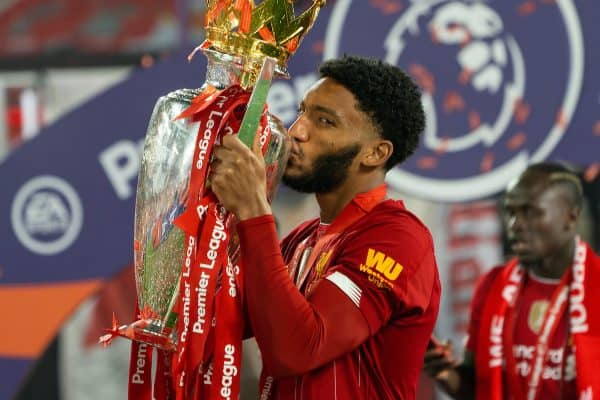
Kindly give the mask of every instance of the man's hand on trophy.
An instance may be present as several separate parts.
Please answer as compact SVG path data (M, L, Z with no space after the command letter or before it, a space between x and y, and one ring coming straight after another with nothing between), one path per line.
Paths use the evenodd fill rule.
M215 147L210 175L211 187L217 198L226 209L231 212L241 221L262 215L271 214L271 209L266 197L266 179L265 164L259 145L251 150L242 143L236 135L225 135L220 146Z

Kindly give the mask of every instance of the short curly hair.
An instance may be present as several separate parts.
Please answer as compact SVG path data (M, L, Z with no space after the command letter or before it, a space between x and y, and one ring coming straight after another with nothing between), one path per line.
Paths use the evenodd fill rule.
M425 126L425 114L422 106L420 90L410 77L397 67L375 59L346 55L342 58L326 61L319 67L320 78L331 78L349 90L357 98L359 109L367 114L383 138L393 143L393 153L385 165L386 171L407 159L415 150L419 143L420 135Z

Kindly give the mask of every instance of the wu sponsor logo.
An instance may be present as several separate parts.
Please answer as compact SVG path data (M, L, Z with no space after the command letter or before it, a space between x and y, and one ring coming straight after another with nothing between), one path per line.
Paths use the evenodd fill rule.
M369 248L365 264L367 268L372 269L374 268L377 271L381 273L387 278L391 280L395 280L400 274L403 269L403 266L392 258L381 252Z
M392 258L386 255L385 253L369 248L365 262L366 263L360 265L360 270L368 275L370 281L380 288L391 288L395 285L391 282L395 281L403 270L403 266Z
M12 226L16 236L23 246L35 253L42 255L52 255L57 254L65 250L77 239L83 224L83 211L80 199L78 195L71 185L61 178L54 176L45 175L36 177L28 181L19 189L12 203L11 216Z

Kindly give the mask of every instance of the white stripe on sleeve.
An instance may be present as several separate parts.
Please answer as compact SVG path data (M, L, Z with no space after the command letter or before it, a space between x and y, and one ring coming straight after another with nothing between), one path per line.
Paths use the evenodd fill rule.
M325 278L333 283L348 296L357 307L359 308L362 291L352 280L342 273L337 271Z

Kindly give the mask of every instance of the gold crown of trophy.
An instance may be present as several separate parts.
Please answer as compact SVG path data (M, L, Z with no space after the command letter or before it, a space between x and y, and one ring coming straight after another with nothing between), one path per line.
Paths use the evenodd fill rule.
M135 275L139 314L139 319L131 324L119 326L115 318L111 331L99 340L107 345L116 336L121 336L168 351L177 350L180 322L182 277L190 250L190 233L182 229L184 216L198 213L191 205L190 199L199 193L192 193L192 170L196 166L203 121L197 116L221 94L229 93L230 97L245 97L243 104L231 108L231 118L237 116L240 120L226 126L236 129L241 140L250 147L262 132L270 131L267 142L262 144L268 178L268 195L271 200L287 160L288 142L287 133L280 121L266 110L266 98L273 75L287 76L286 64L312 26L325 0L316 0L297 17L291 0L266 0L256 6L252 0L206 0L206 41L195 50L201 50L208 59L206 80L200 89L180 89L161 97L156 104L148 126L137 187L134 235ZM236 263L239 249L235 238L230 238L227 247L229 263ZM205 173L201 178L201 186L210 191ZM233 87L240 87L239 92L226 92ZM210 160L210 149L208 154L201 154L204 160ZM231 232L231 219L225 229ZM196 239L200 239L200 233L196 231Z

